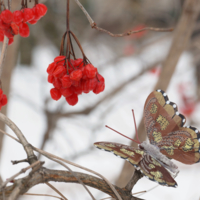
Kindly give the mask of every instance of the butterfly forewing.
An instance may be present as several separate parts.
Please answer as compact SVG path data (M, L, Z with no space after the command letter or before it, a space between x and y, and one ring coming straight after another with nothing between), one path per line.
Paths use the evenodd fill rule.
M136 149L133 147L117 143L105 142L98 142L94 143L95 146L96 147L102 150L107 151L112 153L118 157L122 158L126 160L131 163L134 167L137 167L139 162L141 161L144 155L144 151L140 149Z
M140 169L143 174L148 178L151 180L156 182L160 184L161 185L172 187L176 187L177 185L176 181L174 180L170 174L161 164L148 154L146 154L139 164Z
M177 104L170 102L165 92L161 90L158 90L151 93L148 97L145 104L144 109L144 122L147 133L149 139L151 144L158 146L161 152L168 157L172 158L186 164L193 164L200 161L200 155L199 151L200 143L199 144L200 138L200 133L196 128L192 127L184 127L186 120L184 116L178 112Z

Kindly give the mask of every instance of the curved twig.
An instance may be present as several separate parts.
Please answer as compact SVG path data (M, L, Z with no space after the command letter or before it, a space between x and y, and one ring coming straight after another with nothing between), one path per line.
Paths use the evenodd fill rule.
M94 21L86 10L83 6L79 1L80 0L74 0L80 8L83 11L87 18L89 22L91 27L99 31L106 33L111 36L114 37L122 37L127 36L140 32L147 30L158 32L169 32L173 31L173 28L162 28L146 27L145 28L135 31L129 31L124 33L118 34L114 34L102 28L98 27Z
M0 120L10 127L17 136L18 137L20 142L23 146L25 150L28 157L28 159L30 163L31 164L35 162L36 160L37 162L37 157L35 156L33 151L31 147L30 147L28 142L24 136L21 131L8 117L1 113L0 114Z

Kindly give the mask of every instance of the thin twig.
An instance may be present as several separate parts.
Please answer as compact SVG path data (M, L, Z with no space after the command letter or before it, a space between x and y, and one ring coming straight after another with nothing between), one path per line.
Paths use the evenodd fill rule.
M8 183L12 181L18 176L23 173L25 173L28 169L32 168L41 163L40 161L36 161L36 162L27 167L22 169L17 173L9 178L2 184L1 189L4 189Z
M150 27L146 27L142 29L134 31L130 31L123 33L118 34L114 34L102 28L98 27L95 25L91 28L93 28L99 31L106 33L111 36L114 37L122 37L127 36L140 32L147 30L158 32L169 32L173 31L173 28L158 28Z
M28 162L28 159L21 159L23 160L19 160L11 161L13 165L24 162Z
M19 138L20 142L23 146L27 154L30 164L35 163L33 162L37 161L37 157L35 156L31 147L30 147L28 142L24 136L21 131L8 117L1 113L0 114L0 121L4 122L4 123L10 127L17 136Z
M114 37L122 37L127 36L140 32L147 30L158 32L169 32L173 31L173 28L158 28L150 27L146 27L142 29L134 31L129 31L124 33L118 34L114 34L102 28L98 27L94 21L86 10L83 6L79 1L80 0L74 0L80 8L83 11L87 18L89 22L91 27L99 31L106 33L111 36Z
M3 70L3 66L6 56L8 44L9 39L5 36L4 37L3 45L0 58L0 81L1 79L2 72Z
M22 194L24 195L37 196L45 196L57 198L61 200L63 200L63 198L52 195L45 194L41 194L27 193Z
M52 189L66 200L68 200L63 194L52 185L50 183L46 183L46 185L47 185Z

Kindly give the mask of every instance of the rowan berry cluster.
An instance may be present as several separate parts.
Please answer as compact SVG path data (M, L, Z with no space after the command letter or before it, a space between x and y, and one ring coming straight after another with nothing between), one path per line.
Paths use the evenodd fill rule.
M0 89L0 111L3 105L4 107L7 103L7 96L4 94L3 93L2 89Z
M0 17L0 41L1 43L4 39L4 35L8 37L9 39L9 45L13 43L13 37L19 33L22 37L28 37L30 33L29 27L27 23L32 24L36 24L39 19L45 15L47 11L47 7L43 4L37 4L32 8L22 8L21 10L17 10L12 13L11 11L7 9L1 12Z
M83 93L88 93L92 91L96 94L98 94L104 90L105 86L105 82L103 77L98 73L97 68L95 68L92 64L88 63L87 63L82 59L80 58L75 60L71 59L66 59L66 56L57 56L54 60L54 62L49 65L47 69L48 77L48 82L53 84L54 88L50 89L51 98L57 101L62 97L60 96L64 96L69 105L73 106L77 104L78 100L78 95L80 95Z

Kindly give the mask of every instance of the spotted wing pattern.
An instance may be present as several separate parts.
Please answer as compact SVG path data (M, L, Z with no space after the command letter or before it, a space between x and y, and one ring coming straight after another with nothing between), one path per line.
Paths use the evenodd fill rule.
M140 161L139 165L140 169L144 176L148 178L149 180L154 181L161 185L171 187L177 187L177 183L176 182L172 177L170 174L161 164L148 154L147 153L141 161Z
M147 133L150 143L157 146L163 154L170 158L177 160L185 164L192 164L200 162L200 132L196 128L189 126L185 127L184 125L186 121L185 117L181 114L178 111L177 105L169 100L165 92L161 90L158 90L151 93L150 94L147 99L144 108L144 122Z
M144 151L139 149L137 149L133 147L117 143L105 142L98 142L94 143L95 147L97 147L97 148L105 151L110 152L119 157L126 160L132 164L133 166L137 168L138 167L138 163L142 160L144 155Z

